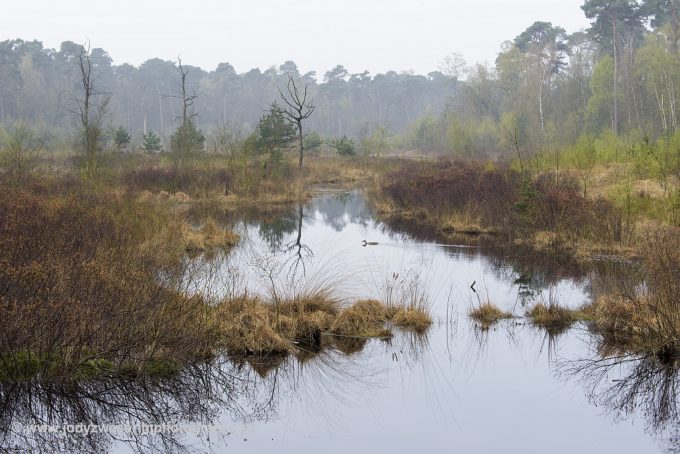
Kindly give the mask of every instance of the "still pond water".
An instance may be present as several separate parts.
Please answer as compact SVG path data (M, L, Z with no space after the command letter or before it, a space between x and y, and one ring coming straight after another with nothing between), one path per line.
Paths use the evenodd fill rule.
M596 339L583 324L564 332L549 332L529 325L522 316L534 303L555 300L576 308L592 299L591 274L534 263L526 257L513 256L470 245L441 245L392 230L374 219L362 194L355 192L324 193L307 204L264 213L239 213L235 226L243 240L228 256L199 260L188 286L215 298L234 292L263 293L272 289L289 294L321 285L332 285L336 293L349 301L359 298L396 298L405 294L425 295L435 322L426 337L397 332L391 341L373 340L304 356L243 361L222 358L209 365L193 368L168 382L139 386L134 384L84 387L52 400L49 395L65 390L22 390L34 398L14 397L15 421L27 422L38 413L44 420L106 424L162 423L187 425L187 434L111 438L100 434L77 448L131 452L141 450L252 453L278 452L313 453L385 452L396 453L442 452L523 453L647 453L680 451L677 439L677 376L642 358L600 358ZM485 329L468 319L469 309L486 299L519 317ZM56 441L48 436L18 440L15 445L47 450L74 444L72 435ZM362 240L379 243L362 248Z

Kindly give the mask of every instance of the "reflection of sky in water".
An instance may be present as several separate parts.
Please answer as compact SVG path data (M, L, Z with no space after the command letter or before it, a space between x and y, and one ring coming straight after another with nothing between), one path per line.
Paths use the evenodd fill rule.
M296 245L299 222L299 210L294 207L277 219L263 223L243 222L236 226L242 238L241 244L224 259L210 262L204 267L209 279L198 279L197 287L204 291L206 286L219 295L235 286L234 275L238 275L237 283L251 291L263 291L262 283L268 284L268 273L273 274L280 289L292 291L315 283L330 282L339 288L341 294L350 298L383 297L387 283L410 282L417 278L430 297L435 315L446 316L446 302L465 314L472 303L487 299L509 310L522 310L518 306L528 294L531 299L547 301L550 296L557 297L562 305L579 306L588 300L580 285L567 281L548 287L537 274L529 283L522 281L523 275L506 265L499 265L497 260L490 260L472 246L445 246L415 241L404 235L393 233L372 219L362 197L351 193L342 195L322 197L303 207L303 215L300 245ZM363 240L378 242L378 246L361 247ZM471 293L470 285L474 282L478 294ZM391 279L398 272L397 280Z
M579 327L551 341L541 331L525 325L522 319L505 322L486 332L476 330L467 318L468 309L480 299L490 301L521 316L526 310L522 303L556 298L561 304L577 307L588 300L587 291L580 282L560 281L548 287L540 273L528 283L525 275L498 260L483 256L476 248L424 244L390 231L372 219L361 196L353 194L320 197L304 207L301 231L297 206L279 219L269 223L245 222L237 226L244 241L228 258L212 262L196 285L205 291L207 281L215 295L246 288L251 292L264 292L270 275L280 292L290 295L321 282L333 284L346 299L385 296L390 281L409 283L417 280L429 299L435 322L425 346L414 345L407 335L397 335L390 345L372 340L366 349L348 358L331 352L329 360L298 364L289 359L290 366L266 376L264 382L278 381L275 415L269 422L238 423L225 413L218 423L232 434L224 441L211 441L214 451L249 452L345 453L350 452L604 452L637 453L658 451L659 441L645 433L641 421L613 423L605 411L589 403L579 383L555 379L554 360L589 356L586 333ZM363 240L379 242L378 246L361 247ZM469 286L476 281L477 294L472 293Z

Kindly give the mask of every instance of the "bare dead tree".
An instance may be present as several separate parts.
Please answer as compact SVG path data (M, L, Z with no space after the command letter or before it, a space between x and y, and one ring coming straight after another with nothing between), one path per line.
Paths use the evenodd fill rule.
M182 118L182 127L186 129L188 122L196 116L195 112L190 112L190 110L198 96L193 89L191 95L188 94L186 84L187 75L189 74L189 69L183 66L181 58L178 57L178 68L181 78L181 84Z
M315 109L314 100L308 100L308 86L306 83L301 93L293 77L289 73L285 94L277 85L277 89L286 107L283 112L287 119L296 125L298 130L299 150L299 168L301 169L303 165L304 149L304 144L303 127L302 122L311 116Z
M190 94L187 88L187 77L189 73L189 69L184 66L180 57L178 57L178 62L177 69L180 75L180 81L179 92L171 95L166 95L163 97L179 99L182 106L182 114L177 119L181 120L181 125L176 134L176 139L174 144L178 153L183 154L190 151L193 146L191 135L193 127L193 121L197 114L191 109L198 96L193 88Z
M82 90L82 98L76 98L77 108L75 112L81 129L82 139L82 150L84 170L87 175L91 177L96 174L99 154L101 150L101 142L104 130L103 126L104 120L108 112L108 106L110 99L110 95L99 90L97 84L99 77L94 70L90 54L89 43L87 47L83 46L79 55L79 65Z

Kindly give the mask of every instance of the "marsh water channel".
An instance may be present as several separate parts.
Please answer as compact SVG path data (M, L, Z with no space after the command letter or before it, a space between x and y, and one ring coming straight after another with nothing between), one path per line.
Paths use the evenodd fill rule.
M460 245L440 244L424 235L400 232L375 220L361 192L325 192L304 205L224 214L241 236L241 244L227 255L195 258L187 286L214 299L238 292L294 294L316 286L329 287L348 303L361 298L394 299L415 295L426 298L435 323L425 336L398 331L390 340L351 339L322 350L284 357L218 358L208 363L189 367L176 377L157 381L90 383L66 386L2 385L2 447L19 451L138 451L347 453L352 452L414 453L419 452L589 452L646 453L679 451L676 372L649 359L606 355L585 323L564 331L549 331L533 326L522 316L534 303L552 301L575 308L591 300L595 269L581 270L464 241ZM158 434L138 432L85 434L25 432L29 424L61 424L88 423L120 427L151 424L183 428ZM487 299L518 317L484 328L468 318L469 309ZM362 247L363 240L379 244Z

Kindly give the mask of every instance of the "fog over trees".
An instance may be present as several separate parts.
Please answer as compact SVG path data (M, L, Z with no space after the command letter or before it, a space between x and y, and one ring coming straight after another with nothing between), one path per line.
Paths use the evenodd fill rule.
M252 130L273 101L281 99L277 87L286 88L289 76L309 86L309 95L319 107L306 126L324 136L355 135L364 123L386 125L395 132L404 131L409 124L424 114L441 112L454 91L451 83L442 73L436 72L426 76L395 72L373 75L366 73L350 74L341 64L320 76L312 72L303 73L294 62L288 61L265 70L253 69L239 75L229 63L223 63L210 72L183 62L187 75L187 88L198 95L192 106L199 126L208 131L224 125L235 129ZM83 45L68 41L62 43L59 49L46 49L39 41L8 40L0 43L0 121L7 126L20 119L35 125L42 125L51 131L66 132L73 128L73 119L69 114L80 80L78 61ZM181 88L177 62L149 59L137 68L128 64L112 65L112 59L104 49L93 48L90 53L99 88L112 95L109 108L111 126L124 127L136 138L141 137L145 130L152 130L167 140L182 120L182 100L175 96Z
M466 63L455 53L443 58L439 70L426 75L391 72L372 75L367 72L351 74L340 64L323 74L305 71L289 60L279 66L239 73L227 62L210 71L184 63L187 90L197 95L192 106L197 126L208 135L222 127L249 134L287 85L289 78L308 88L317 110L306 122L305 129L329 138L351 137L360 143L367 132L386 131L401 148L452 152L464 156L541 151L547 147L576 143L582 135L631 134L657 136L675 131L678 121L678 91L680 87L680 59L678 48L680 21L680 0L586 0L581 9L592 24L588 30L569 33L557 24L539 21L528 25L525 31L503 43L494 64ZM38 41L8 40L0 43L0 123L7 128L21 120L49 131L54 137L66 138L75 126L70 112L80 84L78 63L83 45L69 41L63 42L59 49L47 49ZM177 63L153 58L136 67L128 64L114 65L104 48L91 48L90 56L99 89L111 95L109 110L109 130L125 129L138 146L145 132L153 131L169 149L170 137L182 121L182 101L175 96L181 88ZM453 49L465 43L451 43Z

